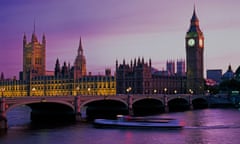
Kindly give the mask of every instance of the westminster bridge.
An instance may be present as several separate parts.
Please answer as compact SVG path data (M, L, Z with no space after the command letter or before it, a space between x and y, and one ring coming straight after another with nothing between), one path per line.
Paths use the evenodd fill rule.
M144 114L150 114L156 112L165 112L177 110L188 110L192 109L208 107L209 101L209 96L203 95L178 94L170 95L158 94L146 95L129 94L129 95L100 96L95 95L63 96L41 96L9 97L0 97L0 128L7 128L7 120L6 113L11 110L19 106L26 105L31 108L31 117L30 115L32 121L53 120L60 120L64 119L69 120L81 120L88 117L100 117L103 115L130 114L135 115Z

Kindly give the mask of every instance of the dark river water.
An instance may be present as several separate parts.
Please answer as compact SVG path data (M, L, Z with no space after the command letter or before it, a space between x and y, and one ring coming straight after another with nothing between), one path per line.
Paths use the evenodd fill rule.
M0 134L0 144L240 144L240 111L236 109L207 109L173 113L168 113L155 116L158 117L167 117L176 118L185 122L187 126L180 130L142 129L98 129L93 127L91 123L82 123L48 126L36 126L30 125L29 114L30 110L26 107L21 106L7 113L9 128L6 134Z

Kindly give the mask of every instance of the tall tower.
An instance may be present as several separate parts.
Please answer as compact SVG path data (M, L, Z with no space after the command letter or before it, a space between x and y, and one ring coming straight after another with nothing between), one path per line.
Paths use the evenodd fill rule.
M175 73L175 61L171 60L169 61L167 61L166 68L167 66L167 70L170 75L174 75Z
M41 76L45 75L46 69L46 39L44 34L43 33L42 39L42 43L39 42L35 33L35 23L34 25L34 30L32 34L32 38L30 42L28 43L27 44L27 39L25 34L24 33L23 42L23 80L27 80L33 77L37 76Z
M81 39L80 37L79 49L78 47L78 53L74 63L74 79L78 79L82 77L82 76L86 76L86 59L83 53L83 49Z
M177 75L180 76L185 76L186 74L185 65L185 61L183 60L178 60L177 63Z
M195 6L193 12L193 13L189 30L187 31L185 39L186 51L187 72L187 92L190 92L196 94L200 94L204 92L204 86L203 69L204 63L203 65L204 55L204 37L202 32L200 29L199 24L199 20L197 16L195 10Z

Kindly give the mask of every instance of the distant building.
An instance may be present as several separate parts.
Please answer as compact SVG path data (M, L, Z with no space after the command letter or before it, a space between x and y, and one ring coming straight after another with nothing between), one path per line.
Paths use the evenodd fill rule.
M222 70L220 69L213 69L211 70L207 70L207 79L210 79L216 82L216 84L219 84L221 82L222 74Z
M116 61L116 85L117 91L116 89L117 94L125 94L129 93L134 94L162 94L166 93L170 94L179 93L186 93L186 77L182 76L172 75L167 72L163 71L159 71L153 68L152 69L151 60L148 61L150 62L145 62L143 58L141 61L139 57L138 60L134 59L134 62L131 60L130 64L127 64L124 59L122 64L118 64L118 61ZM128 91L130 87L131 91Z
M231 67L231 64L230 66L229 64L228 69L222 76L222 80L229 80L234 79L234 73Z
M166 68L167 66L167 71L168 71L170 75L175 75L175 61L171 60L172 61L167 61Z
M236 71L235 74L235 76L236 80L240 81L240 66L239 66Z

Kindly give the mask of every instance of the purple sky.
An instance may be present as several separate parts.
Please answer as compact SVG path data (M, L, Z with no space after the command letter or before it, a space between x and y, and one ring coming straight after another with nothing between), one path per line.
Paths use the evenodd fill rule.
M166 69L165 64L167 60L185 59L185 35L189 27L194 3L195 3L197 15L200 21L200 25L205 37L205 69L221 69L225 72L230 63L234 71L239 65L239 61L240 47L239 43L240 39L240 1L234 0L203 0L199 1L187 0L178 1L156 0L42 0L38 1L28 0L1 0L0 5L0 47L1 51L0 58L0 72L4 72L5 76L10 78L14 76L18 76L18 72L22 70L22 42L24 31L29 42L33 31L34 18L36 22L36 33L40 41L42 38L42 34L45 33L47 42L47 70L54 70L55 61L59 57L61 65L65 61L72 64L76 56L80 37L81 36L85 55L87 60L87 70L96 73L103 73L105 68L111 68L115 72L115 62L117 58L121 63L124 58L128 61L135 58L143 57L147 60L152 58L152 65L158 69Z

